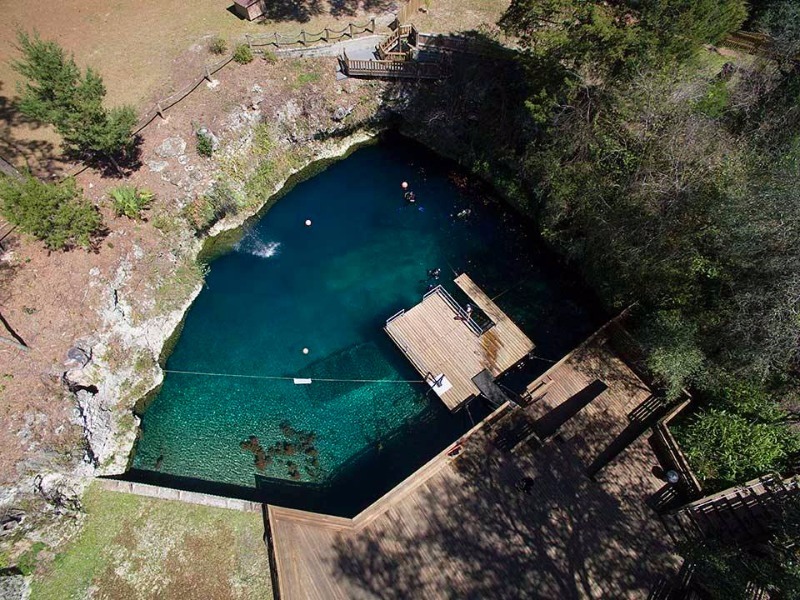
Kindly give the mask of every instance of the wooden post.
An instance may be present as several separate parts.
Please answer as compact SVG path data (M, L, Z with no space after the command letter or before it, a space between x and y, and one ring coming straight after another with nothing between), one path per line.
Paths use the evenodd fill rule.
M160 102L156 105L157 110L157 114L163 119L165 119L162 108Z
M211 75L208 65L206 65L205 68L205 73L204 77L207 81L212 82Z
M375 29L375 19L373 16L370 21L370 30L369 28L370 33L374 33Z
M323 31L324 35L324 38L323 38L326 43L329 41L329 30L326 26Z
M276 31L274 34L274 43L277 49L278 46L279 48L278 38L278 34Z
M352 21L349 25L349 35L351 39L352 39L354 35L353 32L353 26Z
M251 39L249 35L250 34L245 34L246 41L248 45L252 52L253 47Z
M303 30L301 30L301 43L304 45L306 45L306 32Z

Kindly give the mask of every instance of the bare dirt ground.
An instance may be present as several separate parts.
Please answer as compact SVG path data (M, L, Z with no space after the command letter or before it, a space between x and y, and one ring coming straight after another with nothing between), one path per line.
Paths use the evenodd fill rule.
M265 22L250 22L239 19L231 10L232 0L199 0L190 4L180 0L122 0L112 3L102 0L61 0L48 4L46 10L32 2L11 2L7 0L2 3L3 17L0 21L0 155L16 165L45 170L64 168L58 161L58 137L49 127L40 127L23 118L12 109L19 78L8 63L19 55L14 47L17 30L38 31L42 38L55 41L73 55L79 67L91 66L100 72L107 88L108 105L131 104L140 112L151 106L157 98L165 96L198 76L206 63L218 62L219 58L208 51L209 42L217 36L227 39L230 48L243 40L245 33L255 34L276 32L291 34L304 29L310 32L320 31L325 27L342 28L349 22L363 23L371 16L388 16L397 4L392 0L302 0L295 2L275 2L271 19Z

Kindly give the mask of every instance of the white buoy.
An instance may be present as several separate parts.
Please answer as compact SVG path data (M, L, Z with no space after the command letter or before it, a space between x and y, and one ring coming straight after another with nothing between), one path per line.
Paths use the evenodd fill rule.
M401 185L402 189L407 190L409 186L408 182L404 181L403 181Z
M304 353L302 354L307 354L309 353L309 349L307 348L303 348L302 352Z
M312 221L310 219L306 219L308 220L305 220L305 224L308 228L309 227L312 225Z

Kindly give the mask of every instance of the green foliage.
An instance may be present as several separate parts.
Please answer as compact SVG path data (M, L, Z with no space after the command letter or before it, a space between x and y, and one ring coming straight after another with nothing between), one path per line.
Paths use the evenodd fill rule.
M31 575L35 570L39 553L47 547L43 542L35 542L30 549L29 549L17 558L16 565L21 573L26 576Z
M797 500L790 497L778 506L780 513L774 521L772 530L765 542L756 546L742 546L714 539L684 545L681 549L686 559L695 565L694 580L710 593L711 600L726 600L742 598L751 598L753 594L752 584L776 598L800 598L800 554L795 543L800 537L800 506Z
M239 44L235 49L233 56L234 61L240 64L247 64L253 61L254 57L251 48L246 44Z
M228 46L226 40L220 37L215 37L212 41L209 46L209 51L214 54L219 55L224 54L227 50Z
M275 181L274 177L275 173L274 164L268 160L264 160L259 165L253 174L250 176L245 184L244 191L247 198L252 201L265 199L272 194Z
M728 375L718 375L709 391L704 394L704 406L676 428L676 434L683 450L697 475L711 488L725 488L767 473L784 471L800 450L800 437L791 424L792 418L780 405L775 397L759 381L738 379Z
M93 236L99 232L102 224L101 217L96 208L82 197L76 186L74 179L70 178L61 183L50 184L42 182L31 176L27 176L21 181L8 177L0 177L0 211L7 220L16 225L23 231L43 241L48 248L57 250L78 246L88 247Z
M22 58L11 63L14 70L25 79L19 86L20 99L19 108L21 113L37 121L54 126L63 139L64 146L67 151L83 155L113 156L129 152L133 147L132 129L136 122L136 114L130 106L108 110L102 106L106 91L100 76L89 67L83 77L73 58L69 56L55 43L41 40L37 33L32 37L23 32L19 32L17 49L22 53Z
M654 63L662 64L689 57L704 43L717 41L726 34L740 27L746 16L746 3L742 0L652 0L611 3L576 0L513 0L499 25L508 33L518 36L523 44L539 57L556 58L579 67L590 66L594 72L616 73Z
M212 156L214 148L213 145L213 141L209 136L199 132L196 134L197 140L197 151L200 156L208 157Z
M796 450L800 447L787 426L779 424L758 423L727 411L711 408L695 416L686 426L680 437L684 451L698 476L718 488L723 488L781 468L785 464L789 450Z
M800 53L800 4L789 0L773 0L764 3L759 7L754 19L755 28L771 37L772 42L769 49L777 54L782 64L787 69L792 69L795 62Z
M700 112L711 118L719 118L724 115L730 101L730 94L728 90L727 85L724 81L718 81L710 86L706 94L699 101L695 103L695 109Z
M321 77L319 73L311 71L313 72L304 72L297 75L296 82L296 86L299 87L305 86L305 85L318 82Z
M217 221L227 215L236 213L239 207L235 194L227 182L221 179L216 181L208 193L197 199L184 210L184 215L198 233L206 231Z
M276 64L278 60L277 55L273 51L269 50L262 50L262 59L269 64Z
M112 201L115 212L118 216L125 216L132 219L140 220L142 211L149 207L154 198L154 194L148 190L141 190L133 186L123 185L112 189L109 193Z

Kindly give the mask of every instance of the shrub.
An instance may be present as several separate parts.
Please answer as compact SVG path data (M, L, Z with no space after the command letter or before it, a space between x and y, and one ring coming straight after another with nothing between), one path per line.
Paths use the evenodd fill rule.
M24 577L30 575L34 572L38 558L39 553L47 547L43 542L35 542L30 549L18 557L17 562L17 567Z
M226 215L237 213L238 205L234 192L225 181L216 181L209 192L198 198L184 209L184 215L198 233L206 231L217 221Z
M239 44L236 48L233 55L233 60L240 64L246 64L252 62L253 58L253 54L251 48L246 44Z
M119 216L125 216L131 219L140 219L142 211L148 207L153 201L154 194L148 190L140 190L133 186L124 185L111 189L110 194L115 212Z
M278 59L277 55L273 51L267 50L262 51L262 59L268 63L273 64L277 63Z
M226 40L220 37L216 37L210 44L209 49L210 52L217 55L223 55L227 50L228 46Z
M98 233L102 225L101 216L93 205L83 198L75 183L74 179L70 178L61 183L47 184L29 175L21 180L5 177L0 178L0 211L9 222L17 226L23 231L43 241L48 248L56 250L77 246L89 247L92 237Z
M209 136L199 132L197 134L197 151L200 156L208 157L212 156L214 148L213 147L213 141Z

